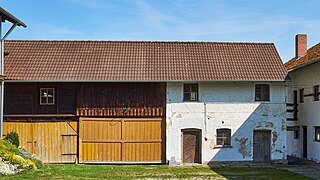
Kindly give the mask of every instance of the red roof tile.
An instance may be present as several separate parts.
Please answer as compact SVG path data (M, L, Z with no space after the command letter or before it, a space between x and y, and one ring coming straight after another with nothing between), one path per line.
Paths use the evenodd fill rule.
M306 55L301 57L297 59L295 58L293 58L284 64L288 71L289 70L293 69L297 67L305 64L312 61L317 59L320 58L320 43L317 44L307 50L307 54Z
M143 41L29 41L11 40L5 42L5 71L6 79L11 80L44 81L159 81L283 81L287 74L275 47L272 43L233 43L211 42L155 42L151 41L147 42Z

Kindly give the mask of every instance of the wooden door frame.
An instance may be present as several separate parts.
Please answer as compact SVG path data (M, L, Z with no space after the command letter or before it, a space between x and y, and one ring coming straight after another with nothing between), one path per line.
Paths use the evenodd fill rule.
M202 164L202 129L194 128L184 128L186 129L181 129L181 160L183 164L183 157L184 159L183 154L184 154L183 151L184 150L183 147L183 138L184 132L186 132L195 131L199 133L199 152L198 150L199 154L199 164Z
M267 162L271 162L271 151L272 145L271 141L272 139L271 134L271 130L265 129L256 129L258 130L253 130L253 142L254 144L255 142L255 132L268 132L270 135L269 145L270 147L269 154L270 152L269 157L269 161ZM253 163L255 158L254 153L255 155L254 151L255 151L254 149L255 145L253 144L253 157L252 155Z

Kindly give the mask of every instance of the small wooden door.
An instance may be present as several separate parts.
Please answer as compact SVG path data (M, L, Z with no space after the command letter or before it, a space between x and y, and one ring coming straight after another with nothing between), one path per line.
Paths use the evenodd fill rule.
M267 130L256 130L255 129L253 139L254 137L253 155L253 161L256 162L270 162L271 158L271 131Z
M303 128L303 158L307 158L307 126L306 126L301 127Z
M201 163L201 130L183 130L182 132L183 136L182 140L183 142L183 163Z

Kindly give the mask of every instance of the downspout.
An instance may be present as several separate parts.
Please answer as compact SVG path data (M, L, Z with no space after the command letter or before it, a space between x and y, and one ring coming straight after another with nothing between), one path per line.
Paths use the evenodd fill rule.
M1 79L1 84L0 105L0 140L3 136L3 128L4 110L4 41L7 37L14 29L17 25L17 23L14 23L5 35L2 38L2 23L0 23L0 35L1 43L0 52L1 50L0 62L1 66L0 67L0 75L3 79L2 81Z

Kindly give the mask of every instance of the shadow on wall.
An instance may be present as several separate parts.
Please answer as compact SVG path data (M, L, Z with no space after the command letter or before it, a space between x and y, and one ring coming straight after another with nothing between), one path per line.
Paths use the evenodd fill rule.
M220 148L215 146L217 141L215 136L210 136L213 138L203 142L203 146L208 146L203 148L203 156L215 154L208 163L214 163L218 161L253 161L254 146L256 149L255 160L259 161L277 160L284 160L286 157L286 132L285 109L282 104L262 103L255 108L253 112L246 114L247 118L243 118L245 120L241 120L241 115L243 116L243 112L237 112L232 115L228 119L231 121L239 116L238 124L234 124L231 139L231 147L226 147ZM230 116L231 112L220 113L220 115L212 120L209 119L207 123L212 125L206 129L208 133L216 133L216 127L219 127L219 123L225 127L228 127L228 123L232 123L224 121L224 116ZM256 136L256 142L260 144L254 145L254 131L260 131ZM210 159L210 157L206 157L205 159Z

